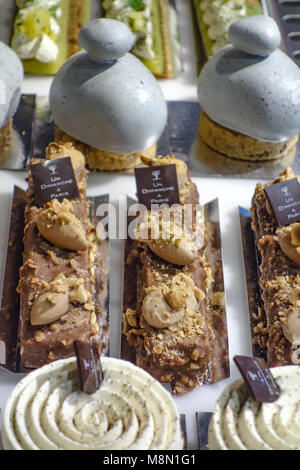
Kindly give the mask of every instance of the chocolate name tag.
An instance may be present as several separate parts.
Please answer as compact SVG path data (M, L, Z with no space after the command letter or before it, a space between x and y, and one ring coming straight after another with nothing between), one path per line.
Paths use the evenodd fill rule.
M135 169L135 174L137 189L137 193L139 202L145 205L149 210L153 204L165 204L169 205L178 204L180 203L177 177L176 166L174 163L169 165L154 166L143 168L139 168Z
M235 356L234 360L239 369L250 392L254 399L257 401L270 403L275 401L279 398L280 394L280 389L275 380L269 369L262 367L259 363L257 359L251 357L245 356Z
M283 226L298 222L300 222L300 185L298 180L299 179L295 178L287 181L274 184L265 188L265 192L272 208L279 225Z
M35 196L37 205L42 206L49 201L56 198L60 201L64 199L74 199L79 197L79 194L76 179L70 157L66 157L53 160L45 160L45 162L31 165L30 168L33 180L35 192Z

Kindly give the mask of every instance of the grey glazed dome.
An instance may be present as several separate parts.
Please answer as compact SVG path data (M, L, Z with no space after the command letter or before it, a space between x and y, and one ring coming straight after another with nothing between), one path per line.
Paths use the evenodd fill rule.
M227 128L261 141L274 142L280 142L298 134L300 127L300 70L293 60L279 49L280 32L275 21L267 16L245 18L236 22L230 27L229 36L234 45L227 46L214 55L207 63L200 74L198 82L198 96L200 105L210 119Z
M157 81L152 74L141 61L126 51L132 46L132 34L127 26L117 20L99 19L90 23L83 28L79 35L81 43L88 51L81 51L70 58L62 67L54 79L50 91L50 106L55 124L72 137L77 139L93 147L117 153L132 153L144 150L157 142L165 127L167 118L167 109L166 102Z
M23 78L23 66L20 60L16 54L12 49L2 42L0 42L0 129L4 126L15 113L18 106L21 94L21 89Z

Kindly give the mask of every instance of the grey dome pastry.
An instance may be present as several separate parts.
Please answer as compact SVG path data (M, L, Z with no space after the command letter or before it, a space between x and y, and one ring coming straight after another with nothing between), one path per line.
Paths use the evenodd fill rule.
M300 128L300 70L293 60L279 49L281 38L277 23L269 16L254 16L237 21L231 25L228 35L232 44L223 48L210 59L201 72L198 82L198 96L202 112L199 126L201 139L216 150L230 157L255 161L276 159L282 157L295 148Z
M23 67L21 62L18 57L12 49L2 42L0 42L0 150L10 145L11 127L11 120L17 109L21 95L21 89L23 78Z
M81 30L78 37L80 44L85 50L74 55L63 65L54 79L50 91L50 105L54 121L57 127L57 138L65 140L73 140L79 149L85 153L88 165L94 169L114 170L130 168L138 164L141 152L154 157L157 142L165 127L167 119L167 109L166 102L157 81L149 70L136 57L129 53L134 43L134 36L126 25L118 21L110 19L97 19L84 26Z

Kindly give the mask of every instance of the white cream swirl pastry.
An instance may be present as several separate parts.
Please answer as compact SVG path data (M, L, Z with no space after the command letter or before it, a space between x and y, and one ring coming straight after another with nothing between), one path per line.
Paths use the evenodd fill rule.
M183 446L178 413L175 404L167 391L147 373L128 362L112 358L101 358L104 378L100 388L91 396L78 390L76 358L57 361L36 370L22 379L12 392L5 409L2 440L5 450L76 450L172 449L180 450Z
M260 403L248 396L246 386L243 380L239 380L225 389L218 400L209 426L208 443L210 450L300 450L300 368L296 366L286 366L271 369L274 377L281 390L281 394L278 400L272 403Z

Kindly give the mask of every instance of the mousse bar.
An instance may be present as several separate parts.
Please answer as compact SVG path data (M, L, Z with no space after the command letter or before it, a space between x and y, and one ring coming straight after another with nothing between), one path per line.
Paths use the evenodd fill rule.
M55 161L56 177L59 177L59 161L63 162L66 156L71 160L75 176L73 184L77 185L79 197L72 199L50 199L40 207L36 200L36 196L34 174L39 165L44 164L44 171L47 166L42 160L32 160L28 173L27 205L25 211L25 219L23 265L20 270L20 279L18 289L20 296L19 338L22 366L26 369L37 368L56 359L65 358L74 354L73 341L78 340L100 346L102 333L97 320L94 298L97 249L94 230L89 219L89 210L86 194L87 172L84 166L84 156L69 144L61 144L51 143L46 150L46 159ZM49 165L49 171L53 170L54 166Z
M159 380L170 384L173 394L181 395L208 381L220 380L227 355L226 344L227 334L222 315L224 304L224 292L218 292L210 302L209 295L219 273L212 271L210 262L213 249L209 241L209 231L206 227L205 242L203 240L203 219L199 205L199 195L195 184L191 181L185 163L172 157L158 157L151 161L144 159L144 163L154 167L172 164L176 166L180 203L172 213L174 217L170 224L164 221L165 211L161 210L161 218L153 211L146 211L135 231L136 240L127 240L125 256L124 312L123 317L123 353L126 349L126 345L131 347L131 357L127 357ZM185 215L191 206L191 220L187 227L178 222L177 215ZM145 227L152 228L158 237L152 237ZM214 259L214 265L219 268L218 260Z
M268 185L258 183L252 202L252 224L259 255L259 269L261 294L263 302L264 315L260 323L256 328L258 337L264 335L264 343L267 353L267 363L268 367L291 364L299 364L300 328L299 314L300 308L300 224L297 217L288 217L297 213L297 203L300 193L294 192L295 185L299 190L298 178L289 167L280 174L278 178Z

